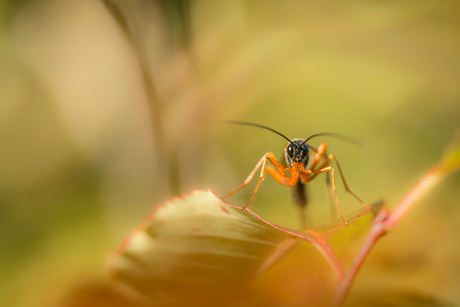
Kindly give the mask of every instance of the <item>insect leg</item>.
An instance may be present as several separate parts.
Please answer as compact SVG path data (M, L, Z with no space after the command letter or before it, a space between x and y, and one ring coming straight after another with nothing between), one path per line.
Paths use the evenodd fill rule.
M310 165L310 169L315 169L318 163L323 159L324 161L318 169L324 168L328 162L326 164L327 158L327 145L324 141L317 149L310 145L310 149L315 152L315 157L312 164ZM336 215L336 211L334 210L334 206L330 191L331 191L331 185L330 178L327 174L325 177L326 181L325 185L326 189L326 193L330 210L330 220L334 220ZM308 174L302 173L301 177L303 181L301 182L308 182L314 179L318 174Z
M329 155L325 162L321 165L321 169L322 168L330 163L331 160L334 160L336 164L340 174L342 181L347 192L349 193L363 205L369 208L370 206L363 201L352 191L351 190L348 185L343 174L343 172L337 158L333 155L331 155L333 154ZM313 174L313 175L308 177L308 181L312 180L317 174Z
M342 214L338 201L336 190L335 171L333 167L329 166L328 167L322 168L318 170L303 170L304 173L311 174L317 174L324 173L330 171L331 171L332 175L332 191L334 194L337 208L342 219L345 225L348 226L348 222L346 222ZM329 163L330 159L328 158L325 162Z
M323 159L327 162L327 144L324 142L319 145L318 149L317 149L311 146L310 147L312 150L316 152L315 157L312 164L311 163L310 169L315 169L315 168L321 159ZM325 177L326 181L325 185L326 187L327 197L330 209L331 219L332 220L334 220L336 211L335 211L333 206L334 206L330 191L331 191L331 185L330 178L327 174ZM318 175L319 174L312 174L307 178L306 182L310 181ZM323 162L319 168L319 169L324 168L328 164Z
M326 151L327 149L327 145L325 142L321 143L317 150L314 147L310 146L311 149L316 152L315 157L312 164L311 164L309 168L313 170L317 165L321 159L324 159L324 162L317 169L321 169L325 167L329 164L329 160L327 159L327 155ZM305 183L310 181L314 179L318 174L319 173L315 173L313 174L309 174L305 176L307 177L303 182Z
M348 192L356 198L360 203L369 208L370 206L368 205L359 198L355 193L351 191L345 179L341 168L339 163L337 159L334 155L329 155L328 160L329 160L333 159L335 162L339 171L342 181L347 192Z
M334 160L336 164L340 174L342 181L347 192L348 192L356 199L362 204L367 207L369 207L369 205L368 205L364 202L353 192L352 192L347 183L344 177L343 172L339 163L337 159L333 154L329 155L325 162L319 167L322 168L329 164L331 160ZM314 178L317 174L315 174L313 175L308 177L308 181L309 181Z
M326 175L325 178L325 183L326 193L328 201L330 214L330 218L331 220L335 220L336 216L336 211L334 210L334 206L333 199L332 199L330 191L331 191L331 181L330 176Z
M322 158L325 158L327 148L327 144L324 142L319 145L318 149L316 149L311 147L316 153L313 162L310 167L310 169L314 169L318 163Z
M253 170L242 184L225 196L222 198L224 199L229 197L239 190L245 186L249 184L249 183L253 178L257 171L263 163L264 165L265 163L265 162L267 154L265 154L259 161Z
M348 226L348 222L346 222L342 214L341 210L339 206L336 190L335 172L334 168L330 167L330 165L329 168L331 168L332 172L332 191L333 191L336 202L337 208L342 219L346 226Z
M248 202L243 208L244 209L249 205L256 194L258 190L259 186L265 175L265 170L277 181L283 185L291 187L295 185L298 179L298 174L291 177L286 176L284 171L286 168L280 164L272 153L267 153L264 157L261 170L260 176L255 189L251 197ZM276 168L276 170L270 166L266 166L267 160L273 164Z
M262 157L253 170L244 182L234 190L224 197L224 199L230 196L243 187L249 184L255 175L258 169L261 168L260 175L255 189L251 197L248 202L243 208L244 209L249 205L257 192L258 189L261 182L264 178L266 171L276 180L280 183L286 186L294 186L298 179L298 176L294 176L291 178L286 175L284 171L286 168L279 163L273 154L274 153L269 152ZM267 160L273 164L277 168L275 169L269 166L266 166Z

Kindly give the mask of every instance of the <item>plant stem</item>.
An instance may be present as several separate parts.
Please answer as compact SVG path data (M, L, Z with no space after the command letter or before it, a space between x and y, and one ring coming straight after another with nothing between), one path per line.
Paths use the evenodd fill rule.
M444 172L442 172L438 164L437 164L424 174L417 182L409 191L391 213L387 220L385 222L387 230L391 230L399 224L402 219L411 209L414 205L437 185L447 174Z
M356 256L349 270L345 275L343 279L339 280L336 289L333 302L333 306L341 306L344 302L351 288L353 282L358 272L367 256L379 238L383 236L386 233L385 220L388 216L388 210L385 209L380 211L376 217L367 237L366 238L360 250Z
M353 282L364 261L377 241L379 239L388 232L394 229L415 205L422 198L442 181L449 174L460 167L460 163L454 164L455 163L447 164L442 160L426 172L415 184L398 204L394 210L390 213L386 210L382 210L377 216L360 250L356 256L349 270L343 279L338 281L333 302L333 306L341 306L344 302L351 288Z

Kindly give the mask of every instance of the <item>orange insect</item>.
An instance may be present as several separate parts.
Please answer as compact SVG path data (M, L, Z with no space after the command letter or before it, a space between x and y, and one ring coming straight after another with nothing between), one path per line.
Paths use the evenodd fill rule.
M301 208L305 208L307 201L305 190L305 184L314 179L318 174L331 172L332 182L332 192L335 198L335 202L340 215L345 225L348 225L342 214L337 197L336 189L335 168L329 165L334 159L346 190L352 195L361 203L367 207L370 207L365 203L354 193L349 188L346 182L338 160L334 155L326 155L327 144L323 141L317 149L309 145L307 142L314 137L321 136L327 136L339 138L354 143L359 143L354 139L342 135L333 133L321 133L312 135L306 139L290 139L279 132L269 127L249 122L233 121L223 121L223 123L253 126L271 131L285 138L288 142L284 150L284 155L281 163L277 160L272 152L266 153L260 160L244 182L239 186L223 198L227 198L248 184L253 178L260 167L261 169L260 175L255 189L251 197L247 203L243 208L244 209L250 204L257 192L260 184L264 178L266 173L270 175L279 183L287 187L296 188L294 195L297 203ZM308 168L309 156L310 149L315 153L314 159ZM329 177L326 175L326 185L330 187ZM267 165L267 161L271 163L274 167ZM301 223L305 224L303 218ZM286 173L290 173L289 177Z

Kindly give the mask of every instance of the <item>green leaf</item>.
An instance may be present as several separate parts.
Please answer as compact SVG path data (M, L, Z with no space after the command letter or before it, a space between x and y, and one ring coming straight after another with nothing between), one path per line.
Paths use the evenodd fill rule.
M196 191L181 199L177 198L158 209L141 228L130 236L116 254L109 259L110 276L127 284L137 292L149 298L171 303L177 300L202 300L210 293L209 299L230 297L232 292L241 290L265 259L279 244L290 236L267 225L243 211L226 205L210 191Z
M201 191L197 190L181 198L176 198L159 207L140 227L123 242L122 246L109 257L107 267L110 278L146 301L159 303L163 306L199 302L201 305L218 301L230 302L251 295L248 285L258 273L263 272L294 246L300 240L313 242L319 249L327 247L327 237L338 228L342 227L343 223L334 228L330 225L305 232L283 228L272 224L264 220L251 211L245 211L224 202L209 190ZM350 221L366 212L365 208L349 217Z

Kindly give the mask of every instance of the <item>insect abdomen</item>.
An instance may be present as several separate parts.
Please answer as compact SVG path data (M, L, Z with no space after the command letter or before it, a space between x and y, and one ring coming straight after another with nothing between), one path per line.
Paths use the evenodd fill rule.
M305 184L304 184L299 180L293 191L294 200L296 204L297 205L301 208L305 208L308 202L308 199L307 194L305 188Z

